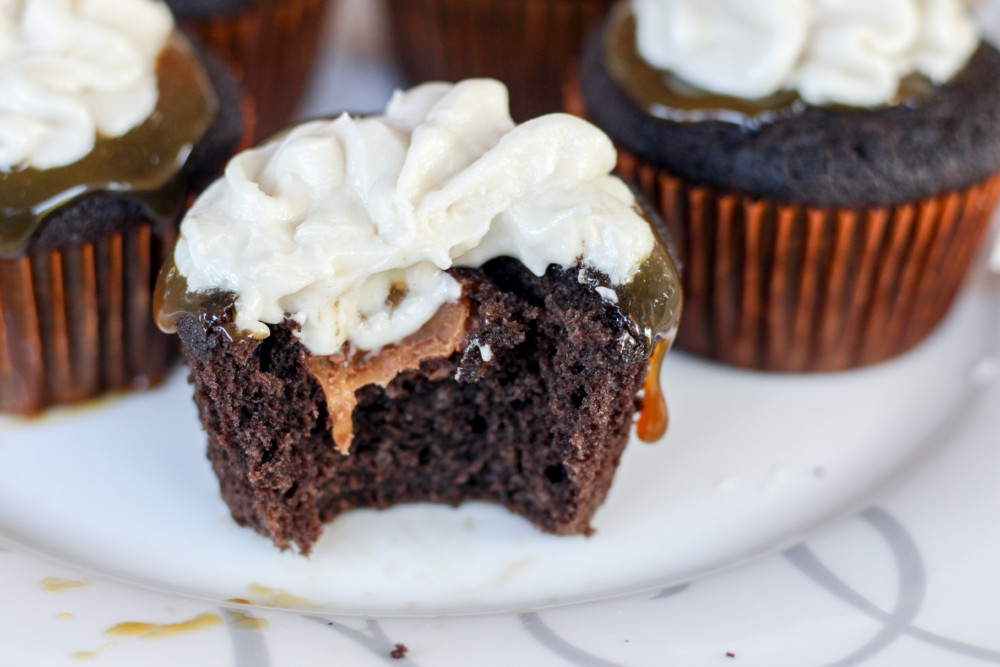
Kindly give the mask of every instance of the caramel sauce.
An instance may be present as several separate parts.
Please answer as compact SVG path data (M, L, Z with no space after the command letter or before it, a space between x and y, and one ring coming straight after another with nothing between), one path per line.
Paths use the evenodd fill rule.
M651 359L644 383L644 399L637 426L637 434L641 441L652 443L662 438L668 427L668 411L660 383L662 363L675 338L683 305L683 298L679 273L666 247L653 229L655 241L653 250L631 281L615 288L620 310L627 319L633 332L640 337L645 346L645 355ZM648 220L648 215L637 206L637 212Z
M258 584L251 584L249 587L251 594L262 599L262 602L250 602L254 604L292 609L315 609L315 606L304 599L293 595L285 591L278 589L266 587Z
M646 342L646 354L651 358L644 384L643 406L636 426L639 439L648 443L657 442L666 432L669 421L668 411L660 383L662 363L672 344L677 331L683 303L679 274L665 246L657 241L651 254L631 282L617 289L620 307Z
M76 660L87 661L97 658L101 652L105 651L115 646L115 642L110 642L105 644L95 651L78 651L70 655L70 657Z
M692 86L671 73L653 67L642 58L637 49L635 18L628 3L623 3L612 11L604 42L604 61L608 72L621 89L642 109L650 116L664 120L682 122L725 121L752 127L803 111L809 105L794 91L784 90L760 99L746 99L717 94ZM913 74L901 80L899 90L889 105L907 103L927 95L933 90L933 84L925 75Z
M175 333L179 321L184 317L193 317L205 330L218 325L235 306L235 296L230 293L219 291L204 293L189 292L187 280L178 270L174 261L174 254L172 249L158 275L153 297L153 313L159 328L166 333ZM221 325L232 340L251 337L250 333L237 330L232 316Z
M331 356L309 356L308 363L311 373L323 389L332 423L332 435L337 448L344 455L348 454L353 437L352 415L357 403L355 392L361 388L372 384L385 388L396 376L405 371L418 369L424 360L448 357L458 349L464 336L470 307L463 301L443 305L434 316L419 330L395 345L388 345L375 354L361 352L349 353L347 345L344 352Z
M651 356L656 345L663 339L673 339L679 321L683 301L679 274L666 248L657 238L652 252L629 283L615 287L619 308L634 330L644 342L646 356Z
M139 622L127 622L116 625L105 632L105 636L116 637L135 637L147 640L154 640L187 634L221 625L223 621L218 615L211 613L205 613L187 621L170 624L159 624Z
M75 580L56 577L47 577L40 582L40 585L46 593L55 594L69 591L82 589L91 585L91 581L87 579Z
M662 364L671 342L663 338L655 347L644 384L644 393L643 404L637 424L637 436L644 442L650 443L658 441L666 432L669 422L669 414L660 383L660 379Z
M158 103L150 117L120 138L98 137L93 150L74 164L44 170L28 167L0 170L0 191L2 198L0 209L0 256L18 253L52 212L81 196L98 192L120 193L141 202L156 218L165 219L172 217L183 203L185 194L181 171L195 145L204 135L212 123L218 104L215 94L199 62L186 41L175 33L162 50L157 65Z

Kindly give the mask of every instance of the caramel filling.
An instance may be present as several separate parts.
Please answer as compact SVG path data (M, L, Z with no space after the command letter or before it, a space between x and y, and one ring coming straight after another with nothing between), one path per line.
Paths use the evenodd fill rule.
M332 356L309 356L308 361L309 370L324 391L332 426L332 435L338 451L347 455L353 438L353 412L357 404L355 392L364 386L375 385L384 388L398 375L409 370L417 370L423 361L449 357L462 346L469 314L469 305L464 301L443 305L432 319L416 332L397 344L387 346L375 354L360 352L350 353L346 351Z
M604 42L604 60L608 73L633 102L650 116L664 120L683 122L724 121L751 126L800 112L808 106L795 91L780 91L768 97L757 99L745 99L716 94L690 85L671 73L653 67L642 58L636 47L636 21L628 4L624 3L612 11ZM901 80L899 90L890 104L899 104L928 95L933 89L933 83L924 75L912 74Z
M157 219L170 219L182 204L185 194L181 171L195 145L206 133L217 111L218 101L200 63L185 40L175 33L160 54L157 67L159 97L156 108L147 120L121 137L116 138L98 137L92 152L72 165L43 170L30 167L0 171L0 192L4 193L0 213L0 255L17 254L53 211L81 196L98 192L120 193L140 201Z

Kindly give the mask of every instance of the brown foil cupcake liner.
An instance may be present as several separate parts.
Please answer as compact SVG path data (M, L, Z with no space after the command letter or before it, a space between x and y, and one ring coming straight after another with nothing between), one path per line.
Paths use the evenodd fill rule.
M322 33L327 0L287 0L280 2L265 2L254 8L230 16L182 21L183 30L195 36L232 66L244 87L254 101L257 121L255 138L260 141L283 127L294 115L304 94Z
M682 262L685 308L677 340L678 348L728 364L763 370L799 372L840 370L876 363L900 354L921 342L946 315L971 263L1000 194L1000 174L967 189L893 207L848 209L826 208L757 199L689 184L669 173L643 163L633 155L619 151L619 173L637 185L660 212L675 238Z
M616 0L412 0L389 0L391 26L399 63L408 79L414 83L432 80L456 81L473 77L491 77L503 81L510 89L512 114L518 122L560 109L562 101L561 84L568 65L577 58L584 37Z
M140 223L124 233L114 234L91 243L0 260L0 411L33 415L48 406L74 402L109 391L145 387L161 382L177 353L173 338L158 331L152 317L152 286L167 251L176 235L170 230L166 238L154 232L150 223Z

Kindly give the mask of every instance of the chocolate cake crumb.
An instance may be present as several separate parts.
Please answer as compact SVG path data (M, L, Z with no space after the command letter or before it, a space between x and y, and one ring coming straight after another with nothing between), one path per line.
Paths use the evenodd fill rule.
M393 659L403 659L406 655L409 649L405 645L401 643L396 643L394 648L390 655Z
M730 652L727 652L726 655L727 658L734 658L736 657L734 653Z
M639 334L624 336L630 326L617 307L603 300L590 286L577 282L578 269L551 268L540 278L514 260L502 257L478 269L452 270L470 304L469 344L445 359L432 359L398 376L384 389L373 384L359 389L353 417L354 437L347 456L334 448L323 391L307 369L307 352L295 335L295 324L273 325L269 338L231 340L221 319L207 329L190 317L178 324L203 425L208 433L208 455L235 520L271 538L282 549L295 545L307 555L325 523L351 508L385 508L401 503L430 501L454 506L471 499L500 503L545 531L557 534L590 534L590 520L607 493L631 427L648 362ZM468 352L473 341L490 346L492 358Z

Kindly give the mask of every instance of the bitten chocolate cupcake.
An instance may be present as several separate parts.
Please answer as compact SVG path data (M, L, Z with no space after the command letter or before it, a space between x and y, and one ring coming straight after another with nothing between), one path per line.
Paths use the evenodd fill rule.
M653 441L667 428L658 367L676 331L681 295L672 260L623 182L609 174L616 162L612 144L602 132L578 118L560 113L513 126L503 85L488 79L426 85L395 95L383 116L307 122L230 161L224 178L209 188L190 210L158 289L161 324L180 333L215 473L234 517L285 548L294 544L307 553L325 522L352 508L425 501L455 505L468 499L500 503L547 531L559 534L589 533L591 519L606 494L640 405L639 435Z
M31 415L50 405L74 402L109 390L146 386L161 381L174 354L170 339L157 331L152 316L152 290L159 266L175 237L178 220L187 199L216 176L242 134L239 88L218 64L205 67L185 39L173 30L173 20L164 3L150 0L10 0L0 8L0 342L0 411Z
M256 114L256 135L258 139L269 136L288 122L297 110L303 96L316 55L324 24L324 16L329 0L166 0L184 30L195 36L231 66L254 101Z
M562 109L562 84L566 69L577 58L583 38L596 25L615 0L389 0L390 19L399 64L410 81L415 83L434 80L456 81L472 77L491 77L505 82L510 89L512 114L515 120L521 121Z
M769 0L755 3L696 3L683 0L637 0L621 3L585 47L575 108L608 132L620 149L620 171L654 201L680 244L687 306L677 343L686 350L734 365L784 371L838 370L878 362L899 354L923 340L946 315L986 227L1000 188L1000 53L979 39L965 4L956 0L901 0L873 3Z

